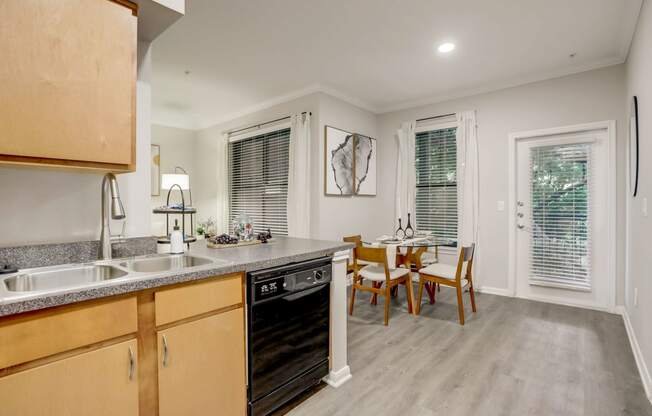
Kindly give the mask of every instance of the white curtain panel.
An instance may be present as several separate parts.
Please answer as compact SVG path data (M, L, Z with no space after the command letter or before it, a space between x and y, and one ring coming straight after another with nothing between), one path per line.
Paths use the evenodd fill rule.
M403 228L407 221L407 215L409 212L415 221L416 193L415 142L415 135L416 121L412 121L402 123L401 128L397 131L398 149L398 159L397 163L395 209L396 220L395 228L398 228L398 218L402 219Z
M218 139L217 148L216 169L217 167L216 186L217 190L216 207L217 212L216 229L218 234L229 233L229 184L228 180L229 176L228 146L229 140L227 135L223 134Z
M476 115L475 111L464 111L456 114L457 124L456 140L457 146L457 172L458 194L458 238L459 246L467 246L472 243L476 243L476 252L474 256L474 269L478 270L479 227L479 168L478 145Z
M310 129L310 113L296 114L291 116L291 126L289 160L288 193L287 207L288 229L288 235L292 237L305 238L309 238L310 234L310 186L309 182L310 174L310 148L311 144Z

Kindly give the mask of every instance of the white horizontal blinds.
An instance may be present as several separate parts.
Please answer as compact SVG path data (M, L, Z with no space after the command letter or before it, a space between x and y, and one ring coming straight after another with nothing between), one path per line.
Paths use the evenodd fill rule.
M591 160L592 146L589 142L574 144L537 147L531 148L530 163L531 223L530 279L536 281L573 286L580 288L591 288L591 207L590 198L592 186Z
M416 221L417 229L421 231L429 231L439 237L457 240L458 222L457 197L457 166L456 127L421 132L416 134L416 159L415 163L416 171Z
M287 235L287 204L290 128L276 131L237 141L230 142L228 147L229 171L230 230L232 230L234 221L240 214L246 214L253 220L254 230L258 232L270 229L272 234Z

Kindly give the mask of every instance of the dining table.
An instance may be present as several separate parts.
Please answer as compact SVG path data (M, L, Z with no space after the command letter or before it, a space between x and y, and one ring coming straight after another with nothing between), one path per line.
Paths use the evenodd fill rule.
M401 239L390 236L383 236L379 237L374 241L363 241L363 244L375 247L386 247L387 251L388 266L391 270L402 266L414 272L418 272L424 265L422 261L422 255L433 248L435 257L433 263L439 262L439 247L456 247L456 241L452 239L430 235L417 236L414 237ZM426 283L425 287L431 304L435 304L435 286ZM377 304L377 295L372 295L371 304ZM381 286L382 282L374 284ZM411 309L407 312L412 313Z

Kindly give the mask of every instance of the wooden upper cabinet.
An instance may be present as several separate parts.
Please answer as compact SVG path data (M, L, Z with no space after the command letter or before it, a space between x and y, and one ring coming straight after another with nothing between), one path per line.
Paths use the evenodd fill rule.
M0 100L0 162L43 165L58 165L119 171L135 170L136 150L137 5L125 0L1 0L0 5Z

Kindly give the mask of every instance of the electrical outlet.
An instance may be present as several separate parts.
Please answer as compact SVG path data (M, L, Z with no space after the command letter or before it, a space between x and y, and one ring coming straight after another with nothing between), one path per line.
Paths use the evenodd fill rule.
M642 200L642 208L641 206L642 214L645 217L649 216L648 215L648 202L646 197L645 196Z
M638 289L636 288L634 288L634 300L633 298L634 306L637 307L638 305Z
M501 212L505 210L505 202L503 201L497 201L497 211L499 211Z

